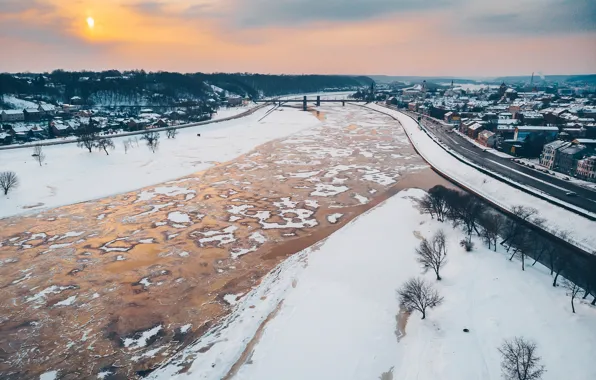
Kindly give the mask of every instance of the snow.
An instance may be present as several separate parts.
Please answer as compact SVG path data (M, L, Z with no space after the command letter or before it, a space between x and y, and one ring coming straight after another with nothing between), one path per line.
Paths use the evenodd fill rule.
M454 179L465 186L481 194L487 199L510 211L515 206L521 205L530 206L539 211L539 217L546 219L545 227L550 230L569 231L572 241L577 245L590 252L596 252L596 236L591 232L594 227L594 222L588 219L517 189L505 183L484 174L457 159L444 150L423 131L419 128L417 122L405 114L376 105L369 105L368 108L374 109L397 118L410 138L412 142L422 157L436 169ZM541 193L538 190L528 187L530 191Z
M552 288L547 269L539 265L521 270L519 262L509 261L503 252L492 252L476 241L476 250L468 254L457 243L464 236L461 231L422 214L415 208L413 199L424 194L422 190L412 189L400 193L332 235L315 249L309 248L285 260L238 302L228 318L165 365L149 375L150 379L217 379L226 377L233 365L237 363L234 379L379 379L421 380L500 379L500 355L497 349L505 339L521 336L534 340L547 370L542 380L596 379L596 369L590 363L596 352L596 310L585 303L576 302L577 313L573 315L564 288ZM398 333L397 320L399 309L396 291L406 280L419 275L434 285L445 298L444 304L429 311L424 321L416 311L410 316L403 336ZM447 235L449 260L442 271L443 281L436 281L431 273L421 274L414 252L420 241L417 236L430 236L441 227ZM248 357L238 362L253 337ZM199 350L211 344L209 351ZM393 377L380 377L391 372Z
M192 326L192 324L188 324L184 325L180 327L180 331L181 333L185 333L190 330L190 329Z
M8 104L9 104L16 109L21 111L26 108L31 109L36 109L39 107L36 103L15 97L14 95L8 95L4 94L3 101Z
M176 139L168 139L162 132L159 149L153 154L141 141L125 154L122 142L132 137L114 137L116 149L107 156L102 152L89 153L73 144L56 145L43 147L47 159L42 168L31 158L32 148L0 150L0 171L15 171L20 179L20 187L6 196L0 194L0 218L32 211L90 200L134 190L154 184L176 179L211 167L219 162L225 162L248 152L257 146L269 141L290 135L301 130L321 125L320 121L308 113L289 108L281 112L274 112L259 122L271 107L266 107L250 115L234 120L181 129Z

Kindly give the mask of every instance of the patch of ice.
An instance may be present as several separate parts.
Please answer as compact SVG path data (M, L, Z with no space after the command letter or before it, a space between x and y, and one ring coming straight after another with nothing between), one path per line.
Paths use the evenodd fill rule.
M290 172L289 177L294 178L308 178L316 175L320 173L320 170L318 171L303 172L291 173Z
M176 211L168 214L168 220L169 220L176 223L190 223L190 218L187 214Z
M274 205L279 208L294 208L299 203L289 200L292 198L287 197L285 198L281 198L281 202L273 202Z
M230 251L230 256L233 258L231 259L236 259L241 256L255 251L259 248L256 246L254 246L250 248L235 248L231 250Z
M103 380L104 379L109 376L113 374L111 371L107 370L106 371L102 371L97 374L97 379Z
M146 201L151 199L157 195L165 195L171 197L184 194L184 195L191 194L196 194L195 190L190 190L186 188L175 186L170 186L168 187L157 187L151 190L146 191L142 191L139 196L135 203L143 201Z
M154 239L152 238L146 238L148 239L143 239L139 240L139 243L142 244L152 244L154 243Z
M223 300L232 306L238 303L240 299L239 297L243 294L236 294L238 295L232 294L226 294L225 296L224 294Z
M309 200L305 200L305 205L309 207L315 208L319 208L320 206L317 200L313 200L307 199Z
M181 257L188 257L189 255L189 253L185 251L181 252L180 252L177 254Z
M49 250L53 250L67 247L73 244L71 243L65 243L63 244L56 244L50 245Z
M50 372L46 372L40 375L39 380L53 380L57 379L58 371L48 371Z
M249 236L249 240L250 239L257 242L262 244L266 242L267 240L267 238L259 232L254 232Z
M333 224L337 223L339 219L344 215L340 213L335 213L327 216L327 220L332 224Z
M53 285L49 287L48 287L34 295L26 298L26 302L36 301L37 302L43 302L49 294L56 294L60 293L65 290L71 289L74 287L72 286L59 286Z
M365 197L355 193L354 198L360 202L360 204L365 204L369 202L369 199Z
M101 214L99 215L98 215L96 219L99 220L105 219L103 218L107 215L105 214Z
M56 303L54 306L68 306L72 305L75 301L77 297L78 296L74 295L62 301Z
M128 338L123 339L123 343L126 348L133 349L145 347L147 345L147 341L159 333L162 329L162 325L157 326L142 333L138 339Z
M148 287L152 284L151 283L148 278L143 278L143 279L139 281L139 284L143 285L144 287Z
M334 196L349 190L348 186L336 186L329 184L324 184L320 183L315 185L317 189L309 194L312 196L319 196L323 197Z
M189 323L189 324L184 325L180 327L180 332L184 334L185 333L190 330L190 329L192 326L193 325Z

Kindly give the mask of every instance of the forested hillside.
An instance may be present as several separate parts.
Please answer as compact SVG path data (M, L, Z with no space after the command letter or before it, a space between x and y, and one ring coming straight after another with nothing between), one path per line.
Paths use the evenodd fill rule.
M366 77L323 75L272 75L236 73L232 74L221 73L209 74L200 73L186 74L169 72L121 71L113 70L98 72L72 72L56 70L50 73L34 73L0 74L0 94L18 94L42 100L69 102L73 96L79 97L82 104L116 105L121 104L166 104L188 99L203 101L232 94L251 98L318 91L349 90L364 86L369 86L372 80Z

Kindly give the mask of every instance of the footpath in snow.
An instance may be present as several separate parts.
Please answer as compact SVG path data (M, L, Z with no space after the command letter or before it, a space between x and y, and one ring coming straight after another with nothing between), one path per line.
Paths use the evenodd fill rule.
M416 121L403 113L372 104L367 107L394 117L400 122L412 142L422 157L436 169L442 172L463 185L481 194L487 199L510 211L515 206L523 205L537 209L540 217L546 220L544 226L551 231L569 231L569 239L582 248L590 252L596 252L596 237L593 233L595 222L517 189L489 176L462 162L448 153L427 135L424 131L420 129Z
M206 169L220 162L225 162L250 151L256 146L320 124L311 114L288 108L281 112L275 112L260 121L272 107L268 106L249 116L229 121L181 129L175 139L168 139L162 131L158 150L154 153L146 147L140 135L114 138L115 150L109 152L109 157L102 151L95 150L91 153L73 144L48 146L43 148L46 158L41 168L32 156L33 148L0 151L0 171L15 171L19 177L20 186L6 196L0 194L0 218L37 210L99 198L136 189L177 178ZM130 139L137 142L125 153L123 142Z
M232 315L217 328L186 349L172 361L150 375L152 379L347 379L453 380L470 379L501 379L499 347L505 339L522 336L535 341L547 371L542 380L574 379L585 380L596 378L596 368L590 363L596 352L596 310L585 302L576 302L576 314L572 314L569 299L562 288L553 288L546 268L538 264L521 272L519 261L509 261L504 253L490 251L478 240L474 252L466 252L457 244L464 234L447 223L441 223L417 211L414 198L423 196L423 191L413 189L402 192L340 230L323 242L289 258L267 276L258 287L239 300ZM421 276L434 285L445 299L443 305L429 311L425 320L416 312L409 317L404 335L398 331L399 308L396 291L405 281L414 276ZM429 237L441 228L446 232L448 261L441 273L443 281L436 281L433 272L422 273L414 252L422 237Z

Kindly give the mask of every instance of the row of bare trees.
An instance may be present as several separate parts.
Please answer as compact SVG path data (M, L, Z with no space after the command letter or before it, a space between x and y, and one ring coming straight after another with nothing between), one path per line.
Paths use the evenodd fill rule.
M115 150L115 144L111 138L101 136L94 130L90 128L87 128L80 133L78 137L77 144L78 147L86 149L91 153L95 147L98 151L104 151L108 156L109 154L108 150ZM145 141L147 147L154 153L155 153L159 146L160 132L148 131L142 134L141 139ZM138 147L139 138L129 139L123 141L123 145L125 154L133 147L135 142L137 147ZM167 128L166 133L168 138L175 138L177 134L177 130L174 128Z
M596 305L596 256L582 254L557 241L538 229L544 225L545 220L539 217L536 209L520 205L512 208L512 216L505 216L494 211L476 197L472 195L440 186L434 186L419 202L419 210L442 222L451 221L454 226L460 226L467 237L460 243L468 250L473 249L472 235L476 234L489 248L496 251L499 244L509 255L509 261L519 257L522 270L526 270L526 262L529 258L533 259L532 266L539 262L548 267L553 278L552 286L557 286L560 276L566 278L561 284L566 287L571 297L572 310L576 312L573 302L580 294L584 300L591 294L594 298L591 304ZM566 242L569 238L569 233L565 231L553 231L557 236Z

